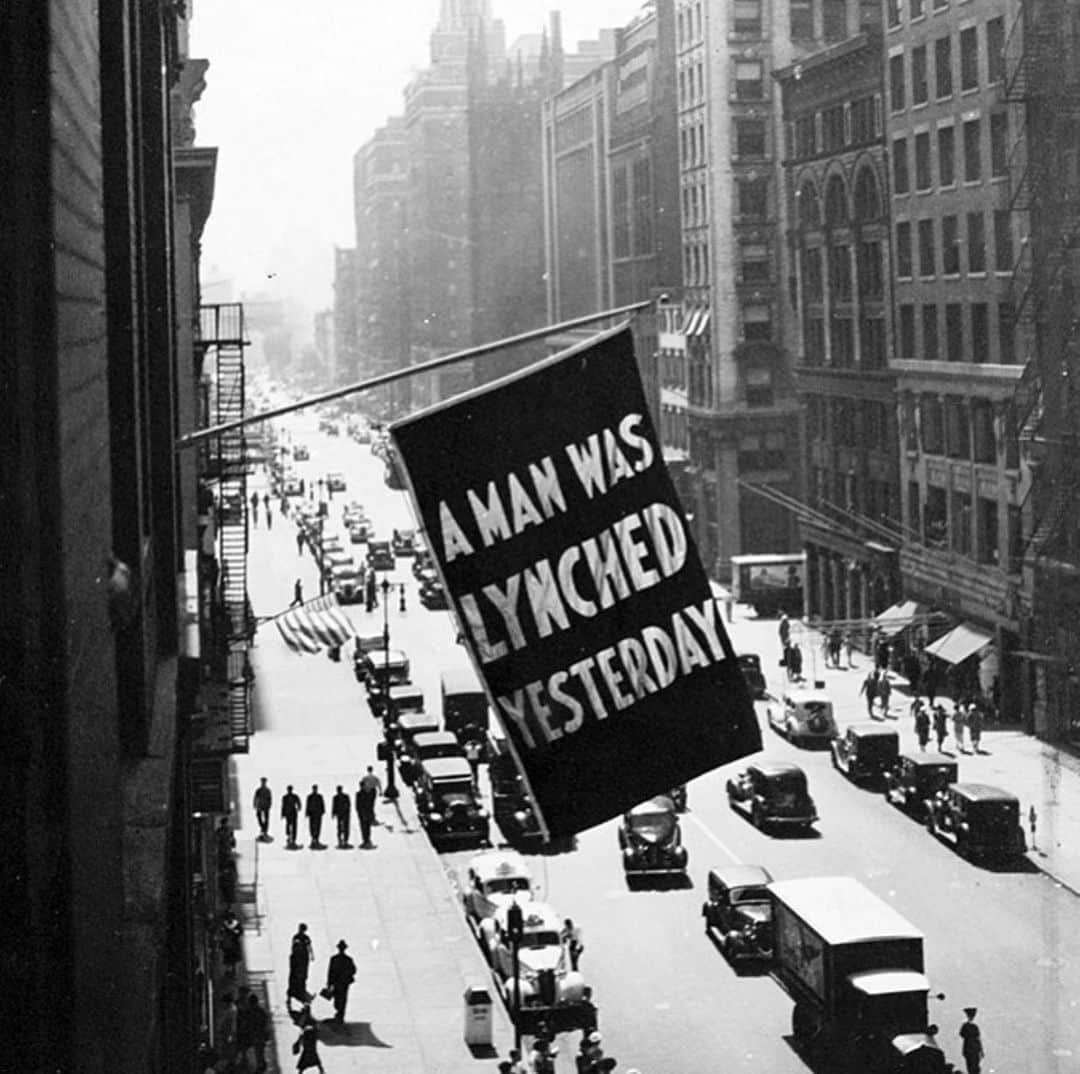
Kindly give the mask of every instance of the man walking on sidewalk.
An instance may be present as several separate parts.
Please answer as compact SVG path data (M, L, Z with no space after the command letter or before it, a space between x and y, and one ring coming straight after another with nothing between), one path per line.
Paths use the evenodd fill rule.
M349 989L355 979L356 966L352 958L345 953L348 945L343 939L337 943L338 952L330 959L327 978L327 989L330 990L335 1012L334 1023L339 1026L344 1024L348 993Z
M878 688L876 669L871 669L867 674L860 688L860 694L864 694L866 698L867 716L872 716Z
M282 816L285 821L287 847L294 848L297 844L298 819L301 807L301 801L299 797L294 791L292 785L288 785L286 793L282 800Z
M381 790L381 784L378 778L374 773L373 767L369 765L365 776L360 780L359 785L355 798L355 804L362 835L362 847L369 850L372 846L371 841L371 830L375 820L375 802Z
M303 603L303 592L302 581L298 578L294 583L294 594L293 599L289 606L290 608L302 605Z
M303 1005L308 1003L307 980L310 965L314 957L313 950L306 923L300 923L291 941L289 963L289 980L286 999L288 1012L292 1014L292 1000L295 999Z
M266 777L262 777L259 786L255 791L253 804L260 830L259 841L265 842L269 840L268 830L272 805L272 793Z
M331 804L331 814L336 823L337 848L342 849L347 848L350 833L351 805L348 795L344 792L342 786L338 785Z
M311 792L307 797L305 808L305 815L308 821L310 837L310 847L314 849L323 847L320 840L322 820L326 811L325 800L319 791L317 785L313 785Z

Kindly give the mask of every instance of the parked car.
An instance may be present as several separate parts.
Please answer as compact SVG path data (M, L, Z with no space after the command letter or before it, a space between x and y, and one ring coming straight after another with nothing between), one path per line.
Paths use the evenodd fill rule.
M309 448L303 444L296 444L293 448L293 459L297 461L305 461L309 460L310 456Z
M947 755L935 752L901 753L895 765L884 776L885 792L887 800L920 820L925 820L928 802L958 780L958 765L955 759Z
M395 649L386 650L380 649L371 650L359 650L354 660L354 671L358 680L367 684L370 690L379 688L385 679L387 686L407 682L410 674L410 661L403 651Z
M830 742L833 766L854 782L880 783L886 773L895 766L899 753L899 736L896 729L874 722L859 722L848 726L843 733Z
M685 874L689 857L681 842L681 831L674 803L668 796L657 796L625 812L618 834L624 870L628 877L644 874Z
M463 758L436 758L418 767L415 784L417 808L420 822L434 844L465 842L489 844L489 817L482 805L472 781L471 768Z
M326 474L326 487L329 492L345 492L347 488L347 483L344 473L337 471L332 471Z
M494 818L505 840L516 845L530 845L542 838L543 833L520 774L504 738L491 736L488 745L488 772L490 783Z
M453 733L440 730L413 732L410 754L416 762L422 764L432 759L442 757L464 757L461 745Z
M410 709L412 710L394 713L394 720L397 730L397 742L399 755L415 756L414 740L417 735L440 732L439 719L435 714L425 712L421 709Z
M396 556L405 557L414 555L415 549L415 534L413 530L405 529L394 529L391 542L393 554Z
M433 575L437 576L434 566L434 562L431 554L428 549L418 547L415 551L411 568L414 576L417 580L421 580L427 571Z
M305 491L305 485L304 480L295 475L289 473L284 480L284 495L287 497L296 497L304 495Z
M524 858L517 851L500 849L486 852L475 857L470 861L462 895L467 917L476 925L494 916L499 909L515 901L522 902L530 899L533 888L532 874Z
M370 530L368 521L361 519L355 519L348 523L347 527L350 543L365 543L368 539Z
M336 570L333 575L333 588L338 597L340 603L345 604L362 603L364 598L363 585L363 574L351 563Z
M815 803L809 793L805 773L796 765L785 761L761 760L749 765L725 784L729 807L748 816L753 824L760 829L773 826L809 829L818 819Z
M794 743L827 745L838 733L831 701L824 692L816 689L793 688L789 690L777 701L770 702L767 708L767 720L774 730Z
M749 689L752 698L756 700L764 700L768 697L766 680L762 670L760 656L755 653L742 653L737 655L736 659Z
M732 962L770 958L772 953L772 906L766 886L773 880L771 874L763 866L738 864L710 870L707 879L707 898L702 908L706 932L719 936L725 956Z
M378 571L393 570L395 565L394 555L389 541L381 540L368 540L367 565L369 569Z
M422 605L429 610L445 610L449 608L449 601L445 590L439 579L426 579L421 584L419 590L419 600Z
M1021 855L1026 851L1026 842L1020 820L1020 808L1017 796L999 788L979 783L953 783L930 800L927 807L927 827L932 834L953 845L959 854L974 859L1006 859Z

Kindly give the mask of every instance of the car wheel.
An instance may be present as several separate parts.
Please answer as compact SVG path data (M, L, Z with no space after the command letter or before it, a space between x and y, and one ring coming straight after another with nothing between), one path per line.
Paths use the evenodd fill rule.
M764 814L762 808L758 802L755 802L752 807L751 814L751 820L754 826L759 829L764 829Z

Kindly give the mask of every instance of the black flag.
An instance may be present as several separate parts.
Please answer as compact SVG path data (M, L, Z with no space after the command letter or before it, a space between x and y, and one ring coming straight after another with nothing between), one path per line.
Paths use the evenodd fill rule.
M661 454L635 364L631 332L622 327L516 374L402 420L391 428L429 544L475 661L549 835L572 835L726 762L761 748L757 718Z

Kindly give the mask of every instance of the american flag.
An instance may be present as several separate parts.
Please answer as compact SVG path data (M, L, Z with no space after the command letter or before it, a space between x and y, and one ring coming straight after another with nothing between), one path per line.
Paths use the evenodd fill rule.
M292 651L314 653L340 646L355 635L355 630L340 606L336 595L332 593L310 600L277 616L274 620L285 643Z

